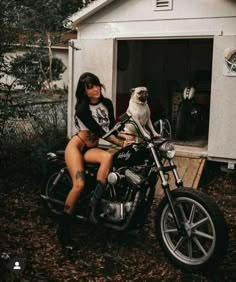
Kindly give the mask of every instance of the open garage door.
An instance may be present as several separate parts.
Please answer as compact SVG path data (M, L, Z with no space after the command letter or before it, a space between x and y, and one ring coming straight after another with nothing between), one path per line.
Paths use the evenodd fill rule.
M125 45L123 41L118 41L118 56L117 61L123 63L122 65L118 64L117 69L117 116L121 115L127 108L129 99L129 89L138 86L146 86L149 90L149 105L151 109L152 120L155 121L161 118L166 118L171 122L173 140L177 145L204 148L207 152L211 88L213 38L186 38L174 39L155 39L127 40ZM188 87L192 87L195 89L193 99L184 101L183 91Z
M82 40L73 40L69 49L69 91L68 102L68 137L71 137L75 131L74 124L74 110L76 101L75 96L76 89L78 80L80 75L85 72L91 72L97 75L101 81L105 86L105 96L113 100L113 96L115 95L116 85L116 79L113 78L116 77L116 67L114 67L114 61L116 61L116 51L115 44L113 39L84 39Z

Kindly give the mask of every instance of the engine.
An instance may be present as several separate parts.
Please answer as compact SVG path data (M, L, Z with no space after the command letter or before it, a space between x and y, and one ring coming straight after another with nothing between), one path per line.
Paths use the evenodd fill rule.
M124 221L130 213L133 203L137 189L137 186L144 182L144 176L140 173L144 171L143 167L129 168L123 168L119 170L114 172L110 172L108 176L107 197L101 201L102 216L106 220L110 222L116 223Z
M142 183L144 180L144 178L141 173L143 166L141 169L139 168L134 169L128 168L122 170L124 171L120 172L110 172L108 176L108 183L112 185L116 185L121 183L121 182L125 180L129 183L134 185L138 185Z
M111 202L103 199L101 202L102 212L103 210L102 217L105 219L110 222L116 223L124 221L127 217L130 211L131 211L132 205L134 203L130 202L123 203L121 202Z

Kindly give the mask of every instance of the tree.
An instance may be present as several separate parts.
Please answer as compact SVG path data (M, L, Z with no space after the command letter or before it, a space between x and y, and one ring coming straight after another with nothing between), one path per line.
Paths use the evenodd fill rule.
M9 75L9 71L14 71L13 75L17 73L18 75L23 71L20 67L18 72L15 68L21 66L17 63L21 59L14 60L13 66L9 66L10 60L6 60L4 56L7 52L11 51L18 45L31 47L32 51L32 55L42 49L48 50L48 57L49 74L46 75L44 68L42 66L40 75L45 76L45 77L51 89L50 83L55 75L54 67L57 68L58 64L54 65L56 61L52 54L52 46L64 40L63 33L68 32L63 25L63 21L70 15L78 10L83 4L83 0L73 0L69 1L65 0L23 0L19 1L15 0L1 0L0 5L0 78L5 74ZM26 58L22 58L24 65L27 61ZM28 68L32 68L32 64L30 62ZM65 70L65 68L61 67L61 71ZM46 57L44 53L44 61Z
M60 79L60 74L64 72L66 68L62 61L56 57L52 57L52 62L53 68L50 68L49 65L48 55L46 51L42 49L38 50L33 49L26 53L22 56L18 56L14 58L11 62L11 74L16 78L15 85L19 85L23 86L27 90L40 90L42 86L45 82L49 85L51 81Z
M20 30L30 30L35 32L44 31L60 31L64 30L63 25L63 21L70 15L75 12L84 5L82 0L33 0L20 0L22 1L14 0L1 0L0 6L1 10L1 18L0 23L3 23L7 26L16 28Z
M59 73L64 71L64 67L61 62L52 56L51 46L61 40L63 32L68 32L63 25L63 21L71 14L75 12L83 5L82 0L20 0L0 0L0 79L5 75L14 75L15 79L9 83L4 84L0 82L0 89L6 90L4 93L0 91L0 144L1 142L1 135L3 131L5 122L12 113L9 113L8 106L13 103L12 92L14 85L21 81L26 87L38 89L44 78L49 84ZM20 58L11 58L7 53L12 52L15 48L22 46L30 47L30 53ZM56 36L52 36L53 32L57 32ZM40 57L35 55L44 54ZM29 76L26 76L26 69ZM48 75L48 68L50 70ZM46 56L46 51L48 51Z

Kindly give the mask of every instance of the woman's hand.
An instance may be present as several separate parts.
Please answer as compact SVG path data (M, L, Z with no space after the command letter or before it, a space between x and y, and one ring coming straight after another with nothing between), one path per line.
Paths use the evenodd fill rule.
M118 136L118 138L113 135L112 135L108 137L107 140L108 141L116 145L117 146L121 147L125 147L129 145L134 142L134 140L126 137L125 139L123 135L121 139L121 136Z
M135 141L131 139L125 139L123 143L123 147L125 147L133 143Z

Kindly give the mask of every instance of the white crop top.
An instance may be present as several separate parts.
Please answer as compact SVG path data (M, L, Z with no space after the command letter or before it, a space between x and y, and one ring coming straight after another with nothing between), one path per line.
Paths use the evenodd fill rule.
M90 110L92 114L93 119L97 122L104 131L108 133L109 129L110 122L107 108L102 104L104 103L100 103L95 105L90 104L89 107ZM76 116L76 127L77 127L79 131L84 130L89 130L87 126Z

